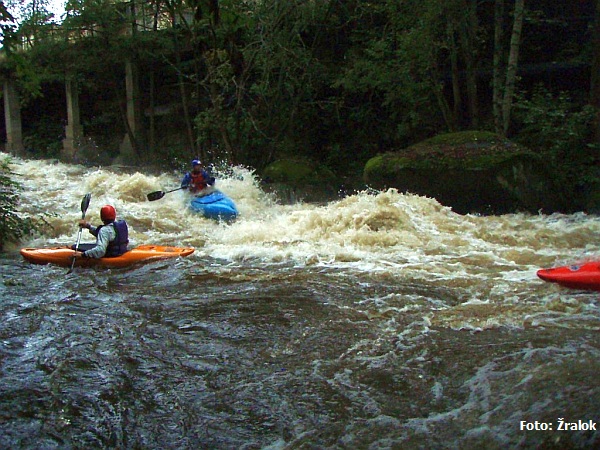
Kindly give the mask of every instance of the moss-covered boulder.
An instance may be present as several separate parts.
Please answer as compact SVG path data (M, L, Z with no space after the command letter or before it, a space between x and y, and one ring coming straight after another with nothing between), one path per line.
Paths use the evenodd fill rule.
M503 213L519 211L536 211L542 208L553 209L553 200L547 196L551 190L549 173L538 155L493 133L476 131L468 131L440 135L399 151L382 154L368 160L364 170L365 183L377 189L393 187L400 190L435 198L459 213Z
M275 161L266 167L262 173L262 177L267 190L276 191L279 195L280 199L290 202L301 201L323 201L328 200L337 195L337 191L339 183L334 173L326 167L317 163L305 159L295 158L289 158Z

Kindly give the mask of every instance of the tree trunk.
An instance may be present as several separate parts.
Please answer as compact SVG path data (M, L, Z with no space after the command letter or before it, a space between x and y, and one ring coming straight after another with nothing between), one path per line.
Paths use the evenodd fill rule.
M156 91L156 74L153 66L151 66L149 74L149 136L148 149L150 158L152 158L156 149L156 124L155 109L156 97L155 99ZM161 3L160 0L154 4L153 15L152 32L157 34L158 28L158 20Z
M156 103L155 94L156 87L155 82L155 73L154 68L151 68L149 74L149 122L148 145L148 152L151 159L156 149L156 133L155 110L155 101Z
M444 116L450 132L456 131L457 124L461 121L457 119L461 116L462 106L462 102L460 84L460 74L458 58L458 52L456 42L455 25L450 20L451 26L450 24L448 33L452 80L453 106L452 114L445 113ZM442 104L438 98L438 103ZM442 109L443 113L446 110Z
M521 38L524 10L524 0L515 0L513 29L511 37L509 59L508 58L505 90L502 108L503 128L503 134L507 136L510 123L511 113L515 84Z
M126 131L126 136L131 147L131 155L127 154L126 157L132 157L139 158L141 155L139 141L136 134L139 130L130 118L129 110L130 106L130 102L134 101L137 95L133 93L134 87L137 81L134 81L135 71L131 68L132 62L128 60L125 64L125 84L124 88L125 92L125 100L118 103L120 117ZM122 80L118 73L113 73L113 86L115 98L123 97L123 92ZM130 116L135 117L136 111ZM124 151L128 153L129 149Z
M186 81L182 65L182 53L181 44L177 32L174 32L173 37L175 64L175 68L177 75L177 84L179 89L181 100L181 104L183 111L183 118L186 129L186 136L188 141L189 149L188 156L197 157L197 147L192 122L189 111L189 102L186 87ZM189 25L187 24L184 16L180 14L182 10L178 9L181 5L174 1L167 1L165 4L170 15L170 19L175 30L181 26L189 30ZM177 23L178 17L182 23Z
M465 20L460 27L463 55L466 68L466 83L467 101L469 117L468 119L470 128L478 128L479 124L479 111L477 93L478 91L476 69L476 37L478 25L476 9L476 1L472 0L468 0L464 2Z
M503 134L502 117L502 90L503 80L502 75L503 45L504 7L504 0L495 0L494 19L494 42L493 65L493 96L492 100L494 124L496 133Z

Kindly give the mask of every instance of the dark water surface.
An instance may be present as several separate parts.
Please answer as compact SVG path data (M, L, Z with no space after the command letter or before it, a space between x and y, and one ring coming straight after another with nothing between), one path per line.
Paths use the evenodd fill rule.
M57 164L46 167L51 183L27 181L24 210L56 211L54 236L33 239L22 246L49 246L75 239L80 194L92 191L91 219L102 204L112 202L131 225L133 242L196 246L196 252L188 258L150 263L125 269L79 268L67 276L65 268L25 263L15 248L0 256L0 448L244 449L593 448L600 446L600 434L595 429L559 430L560 423L597 424L600 420L600 313L598 293L567 290L536 279L535 268L598 256L599 218L581 215L474 217L457 215L430 199L391 192L359 195L323 206L305 205L281 206L262 196L254 180L245 173L221 181L221 188L232 196L243 214L234 225L215 224L182 211L183 197L169 197L153 204L145 201L145 193L177 182L174 176L125 175ZM16 169L25 176L36 164L19 160Z

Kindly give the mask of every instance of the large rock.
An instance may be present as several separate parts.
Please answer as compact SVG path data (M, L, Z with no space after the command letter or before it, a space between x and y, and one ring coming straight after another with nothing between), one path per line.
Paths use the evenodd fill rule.
M520 211L535 212L543 208L554 211L557 200L547 196L552 192L549 175L540 157L530 151L492 133L486 132L470 131L441 135L396 152L381 154L368 161L364 170L365 182L373 188L382 189L393 187L399 190L435 198L458 213L473 213L496 214Z
M317 163L301 158L288 158L275 161L263 169L262 176L265 190L276 192L280 200L289 203L294 203L299 201L314 202L327 201L336 197L339 186L336 176L326 167Z

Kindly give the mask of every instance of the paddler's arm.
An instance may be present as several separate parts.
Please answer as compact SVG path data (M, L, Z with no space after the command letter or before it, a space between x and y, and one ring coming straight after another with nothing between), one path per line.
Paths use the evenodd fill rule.
M207 170L202 170L202 175L207 185L213 186L214 185L216 180L215 179Z
M82 252L81 256L89 258L101 258L105 256L106 252L109 242L115 238L116 234L113 226L105 226L101 228L99 233L98 233L96 246L91 249Z
M189 172L185 174L181 182L180 186L181 188L185 188L189 187L192 177L191 179L191 175Z
M97 237L98 233L97 231L97 227L96 227L92 225L88 222L84 220L80 220L79 225L80 228L84 228L88 229L91 234Z

